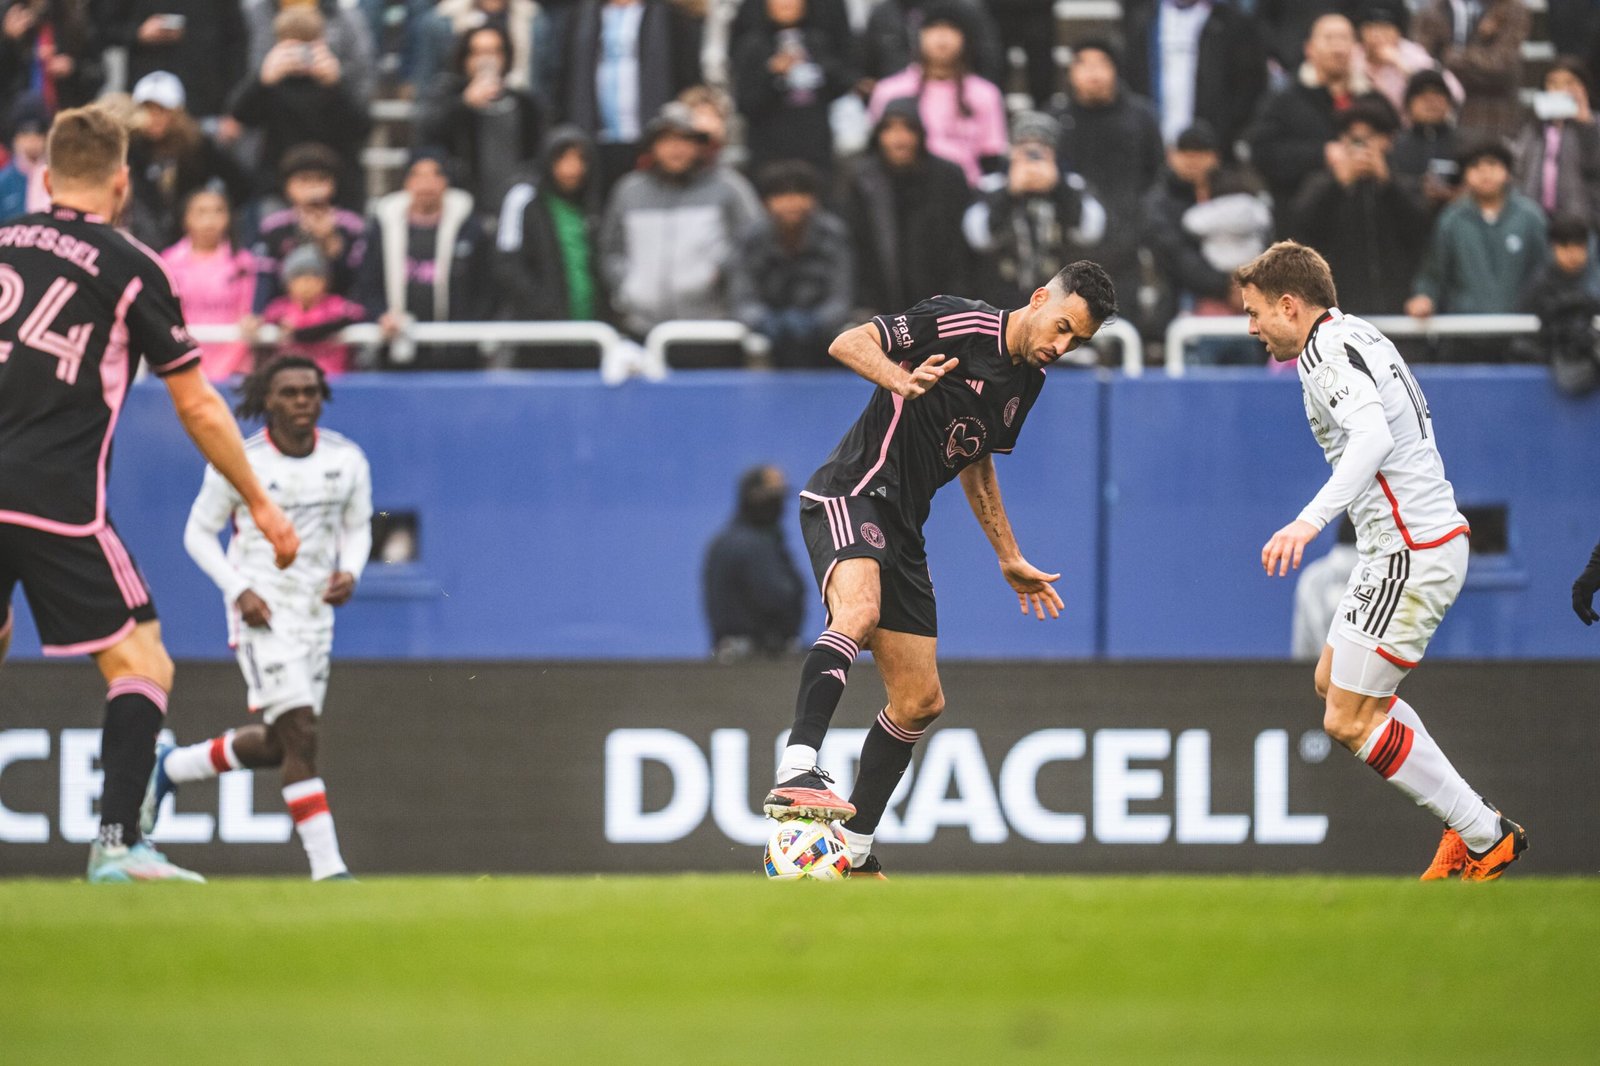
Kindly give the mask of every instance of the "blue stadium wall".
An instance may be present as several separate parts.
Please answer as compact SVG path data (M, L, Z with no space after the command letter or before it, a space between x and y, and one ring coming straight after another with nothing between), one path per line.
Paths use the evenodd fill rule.
M799 487L865 403L870 387L846 374L683 373L664 383L605 388L590 373L522 373L357 377L339 381L324 422L362 443L372 460L377 508L418 515L421 556L415 564L370 567L356 599L340 616L337 644L341 657L455 659L696 658L708 649L699 588L703 547L732 511L734 479L753 462L776 462ZM1178 380L1057 371L1032 414L1015 455L997 460L1008 511L1030 561L1061 572L1067 616L1053 624L1021 618L956 485L939 496L928 531L944 653L967 658L1282 658L1288 651L1293 583L1261 575L1259 548L1317 489L1327 470L1307 430L1295 379L1250 370L1209 372ZM1600 657L1600 635L1574 621L1567 589L1600 534L1600 399L1574 401L1558 394L1538 368L1421 368L1449 473L1463 505L1507 508L1508 551L1474 557L1470 582L1430 653L1455 658ZM135 387L118 433L112 509L118 526L153 586L170 647L178 658L226 657L220 597L181 550L181 530L202 469L156 382ZM37 656L37 642L19 590L18 657ZM799 551L798 527L790 511L790 545ZM816 604L807 631L822 624Z

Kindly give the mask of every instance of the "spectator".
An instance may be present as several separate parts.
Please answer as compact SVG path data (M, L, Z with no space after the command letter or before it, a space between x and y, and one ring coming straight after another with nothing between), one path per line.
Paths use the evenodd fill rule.
M1107 229L1094 257L1108 271L1119 293L1135 293L1140 289L1139 236L1142 226L1142 200L1160 177L1165 154L1159 126L1151 103L1119 83L1116 53L1106 41L1085 41L1076 46L1068 73L1069 103L1059 114L1062 135L1057 149L1061 168L1081 174L1107 212Z
M872 314L906 308L932 294L967 291L971 272L961 231L961 219L971 195L961 168L929 153L921 118L914 100L900 100L889 102L874 128L871 149L859 160L849 177L845 193L846 218L856 253L857 303Z
M101 54L103 46L97 35L92 0L0 0L0 100L13 101L26 92L38 92L48 114L93 102L105 79Z
M1460 82L1466 94L1459 120L1463 130L1473 135L1506 137L1514 134L1523 116L1519 96L1522 79L1522 45L1528 34L1530 16L1522 0L1433 0L1419 10L1414 23L1415 39Z
M1406 90L1410 79L1419 72L1437 70L1436 62L1424 47L1405 36L1410 14L1403 0L1372 0L1362 7L1358 22L1360 48L1356 58L1362 76L1374 90L1383 94L1398 113L1404 109ZM1464 94L1454 76L1447 73L1443 75L1451 88L1451 94L1458 103Z
M550 132L538 170L531 179L515 184L506 196L499 220L496 259L501 307L505 317L514 320L596 320L604 317L603 292L599 281L596 242L598 218L593 142L576 126L558 126Z
M1341 113L1337 121L1340 137L1326 167L1308 179L1291 208L1291 232L1299 240L1320 250L1338 281L1341 308L1359 316L1402 313L1430 230L1431 214L1417 179L1393 175L1388 156L1399 121L1383 99L1374 96Z
M440 72L447 57L462 38L475 31L486 27L498 30L509 40L503 76L505 85L512 90L535 94L535 25L540 13L540 4L532 0L439 0L429 24L429 33L438 35L437 42L429 45L434 65L424 75L426 81Z
M1454 198L1460 185L1457 136L1454 118L1454 103L1448 84L1440 72L1429 70L1416 73L1408 83L1405 98L1406 127L1396 137L1390 160L1392 172L1417 180L1431 211L1435 214Z
M810 19L810 0L763 0L763 16L735 39L733 51L734 90L746 123L746 142L751 172L758 172L771 162L783 159L803 159L824 176L832 172L834 151L830 112L831 103L849 89L854 78L837 43Z
M969 28L971 70L997 85L1006 75L1006 62L998 31L984 6L976 0L878 0L868 16L860 41L864 95L872 95L876 81L901 71L915 62L920 31L927 21L929 9L955 9Z
M174 73L185 91L189 113L203 120L222 115L241 72L247 68L248 44L241 3L210 0L105 0L99 19L107 43L127 48L127 82L136 84L154 71Z
M1065 264L1080 258L1099 243L1106 231L1106 211L1088 192L1081 176L1060 170L1054 149L1060 138L1060 125L1046 114L1023 111L1014 122L1008 174L985 177L977 199L964 214L963 231L969 245L978 256L979 298L999 307L1019 307Z
M1230 3L1205 0L1159 0L1155 5L1125 7L1126 65L1123 74L1130 88L1155 102L1166 144L1172 145L1179 134L1201 120L1217 134L1225 156L1232 157L1234 143L1242 136L1267 85L1266 46L1255 23Z
M363 306L328 290L328 264L315 246L303 244L284 259L281 274L285 293L268 305L263 316L264 322L279 327L282 333L277 350L278 355L295 355L310 359L330 378L341 375L353 368L350 347L337 338L342 329L367 318Z
M926 7L919 35L917 61L900 72L881 79L873 90L868 112L877 119L889 101L902 98L915 99L927 133L928 151L961 166L969 185L976 185L983 173L1003 169L1006 150L1006 114L1003 96L995 84L969 72L967 49L970 38L962 11L955 5Z
M275 19L280 13L297 9L318 13L323 19L322 42L337 60L344 82L355 99L364 102L372 98L376 87L376 71L373 43L369 24L362 14L337 0L244 0L246 24L250 49L246 69L258 70L280 40Z
M1042 110L1051 107L1059 88L1059 76L1053 53L1057 35L1054 5L1033 0L989 0L989 7L996 23L1003 52L1019 49L1023 52L1025 64L1025 83L1035 109ZM997 76L997 85L1005 82L1005 71Z
M779 369L835 367L827 347L846 325L854 296L853 264L845 224L819 206L819 176L809 164L795 160L770 164L761 174L758 186L765 212L741 236L731 278L730 297L735 317L769 342L771 364Z
M1253 175L1243 168L1218 165L1205 179L1204 196L1181 212L1184 241L1197 242L1206 265L1227 279L1220 296L1196 291L1184 302L1185 313L1197 316L1237 316L1244 312L1238 288L1232 281L1232 273L1266 249L1273 232L1272 212ZM1262 360L1259 345L1227 338L1210 338L1197 341L1188 348L1187 359L1190 363L1259 365Z
M227 197L215 189L201 188L188 195L183 208L183 238L160 255L182 304L186 320L193 325L246 325L252 310L256 271L255 261L248 251L234 248L230 236L230 207ZM204 344L201 349L201 369L209 380L220 381L249 373L252 368L250 347L242 342Z
M342 295L349 292L364 254L364 221L360 215L336 206L337 173L342 164L337 155L320 144L299 145L284 156L280 169L286 208L266 214L260 221L258 238L252 250L259 274L253 305L258 316L280 293L280 268L289 253L301 245L314 244L325 260L330 291Z
M128 156L131 192L127 218L128 229L140 240L154 248L164 248L177 241L184 231L184 206L192 193L207 186L223 190L231 206L244 202L250 191L250 178L232 156L207 136L187 110L184 86L171 72L158 71L147 74L133 87L132 100L136 106L138 122L131 133Z
M730 316L726 289L736 237L754 218L749 209L748 190L729 180L729 175L703 162L704 135L695 128L688 106L673 101L645 129L651 162L648 168L625 176L618 184L607 206L600 233L601 270L623 329L638 339L662 321L683 318L719 319Z
M1213 189L1221 177L1223 190L1237 184L1222 171L1221 143L1210 127L1200 124L1184 132L1167 152L1167 164L1161 179L1145 198L1143 243L1149 248L1162 282L1162 294L1155 321L1163 328L1176 314L1192 312L1197 303L1225 304L1234 298L1230 275L1212 265L1204 253L1201 238L1184 227L1183 220L1188 209L1213 199Z
M1523 129L1513 145L1517 188L1552 216L1558 211L1575 214L1588 220L1590 227L1600 226L1600 129L1590 109L1589 73L1574 57L1562 56L1546 72L1543 83L1544 93L1534 99L1534 118Z
M354 294L369 318L377 320L387 340L392 340L415 322L482 321L491 317L493 309L488 236L475 212L473 197L465 190L451 187L446 157L436 149L413 150L402 189L378 199L366 230L365 249ZM481 362L473 346L389 346L385 365L422 369L466 369Z
M1600 315L1600 268L1589 254L1593 235L1585 216L1567 214L1552 218L1548 231L1552 257L1521 295L1520 310L1539 316L1540 326L1535 344L1538 358L1548 363L1557 386L1570 395L1582 395L1600 387L1600 335L1594 327L1595 316Z
M582 0L569 20L560 109L563 120L577 125L597 140L601 195L606 196L618 179L634 168L640 155L642 127L681 91L700 81L698 26L667 0Z
M425 104L416 137L416 144L442 146L461 177L461 186L478 203L498 205L519 172L536 159L546 123L542 107L527 91L511 87L505 77L510 59L511 39L500 28L485 26L469 32L458 40L450 73L438 76Z
M1365 0L1246 0L1238 6L1251 13L1260 28L1271 61L1284 71L1294 71L1303 60L1303 46L1313 23L1325 14L1341 14L1355 21Z
M1331 161L1336 136L1335 117L1368 88L1355 63L1356 45L1353 25L1342 15L1324 15L1314 23L1305 44L1305 59L1294 81L1268 98L1249 134L1253 162L1265 178L1278 209L1280 233L1288 222L1287 210L1305 180Z
M286 153L294 146L312 141L336 150L340 160L338 178L347 204L359 204L363 181L359 153L370 127L364 99L344 77L343 68L324 35L325 19L312 7L287 7L274 21L278 41L263 57L255 75L244 82L236 93L230 112L240 123L263 131L259 173L263 183L277 173ZM257 190L264 195L274 191L264 183Z
M1511 153L1501 142L1489 140L1469 144L1460 157L1465 195L1441 212L1406 312L1421 319L1436 313L1501 313L1514 311L1521 291L1546 262L1548 252L1545 219L1538 205L1511 187ZM1507 346L1491 341L1492 347L1459 340L1446 347L1453 357L1495 359Z
M43 163L50 120L39 95L30 93L19 97L9 111L10 161L0 172L0 223L48 207L50 197L43 186Z
M715 659L723 663L781 655L792 648L804 617L805 584L785 542L781 522L785 503L791 492L781 471L771 466L759 466L746 471L739 480L736 515L708 546L702 573L705 605Z
M702 137L702 161L705 166L716 168L736 179L749 193L749 206L752 216L759 211L759 204L753 189L738 171L724 161L722 157L727 144L729 125L734 112L733 100L727 92L709 86L697 85L684 90L676 99L689 108L692 123Z

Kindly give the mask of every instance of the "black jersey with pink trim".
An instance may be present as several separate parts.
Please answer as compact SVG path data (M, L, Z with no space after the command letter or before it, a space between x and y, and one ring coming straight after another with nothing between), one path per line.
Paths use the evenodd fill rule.
M106 526L106 490L112 438L127 391L142 358L161 376L196 365L199 355L166 272L153 252L95 216L57 207L0 225L0 521L68 536L92 535Z
M1010 313L982 302L938 295L900 314L878 316L872 320L887 355L909 369L937 353L959 361L959 365L923 396L908 400L878 386L863 413L806 485L805 494L816 498L866 495L884 500L911 530L919 532L928 515L935 492L973 462L991 453L1012 451L1023 423L1045 382L1044 370L1013 362L1004 345L1005 328Z

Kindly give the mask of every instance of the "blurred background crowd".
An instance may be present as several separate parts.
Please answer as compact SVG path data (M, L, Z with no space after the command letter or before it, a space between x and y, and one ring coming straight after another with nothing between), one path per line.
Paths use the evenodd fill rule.
M1593 244L1600 217L1600 129L1591 110L1592 73L1600 64L1600 0L633 0L0 0L1 218L43 207L42 138L54 110L104 98L132 123L130 231L166 260L193 323L243 325L245 341L207 347L206 371L220 380L247 370L263 349L249 342L262 322L280 327L278 348L313 357L328 370L582 365L584 351L391 344L357 351L339 340L343 326L368 320L394 339L412 322L603 320L635 340L671 319L741 321L754 341L690 353L702 365L827 366L826 343L849 322L945 291L1013 307L1063 263L1087 256L1113 272L1126 318L1155 346L1174 315L1238 315L1230 272L1280 236L1311 242L1332 262L1345 311L1365 315L1534 312L1545 328L1518 344L1462 339L1417 344L1413 359L1551 361L1592 343L1600 286ZM1262 363L1260 347L1226 339L1201 346L1204 361Z

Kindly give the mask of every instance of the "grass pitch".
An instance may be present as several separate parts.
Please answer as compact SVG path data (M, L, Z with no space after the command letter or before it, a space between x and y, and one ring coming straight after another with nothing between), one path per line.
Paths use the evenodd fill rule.
M373 879L353 886L242 879L199 886L100 887L35 881L0 883L0 1061L7 1063L482 1063L1062 1062L1107 1063L1595 1062L1600 1046L1600 881L1521 879L1486 886L1428 885L1390 879L904 877L884 884L769 884L754 876L671 878Z

